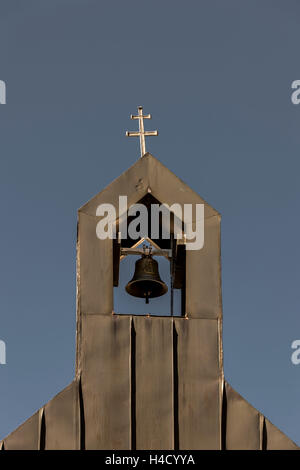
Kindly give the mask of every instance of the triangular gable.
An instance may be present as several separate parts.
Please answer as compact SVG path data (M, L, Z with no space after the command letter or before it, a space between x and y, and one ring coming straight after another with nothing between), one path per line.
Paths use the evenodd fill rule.
M223 409L224 423L223 436L224 448L227 450L295 450L299 449L297 445L267 419L256 409L250 404L225 381L223 404Z
M118 199L121 194L128 197L128 206L137 202L150 191L152 195L162 203L171 204L176 203L183 204L187 203L192 204L205 204L205 219L220 214L194 191L150 153L146 153L145 155L104 189L79 209L79 211L91 216L95 216L98 205L105 203L109 203L118 208Z

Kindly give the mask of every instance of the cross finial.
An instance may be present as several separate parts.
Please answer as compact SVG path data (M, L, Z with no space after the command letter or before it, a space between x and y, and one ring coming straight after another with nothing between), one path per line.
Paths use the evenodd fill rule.
M156 136L158 135L158 131L145 131L144 128L144 119L151 119L152 116L150 114L146 115L143 115L143 107L139 105L138 110L138 114L137 116L133 115L130 115L131 119L138 119L139 121L139 131L137 132L126 131L126 136L131 137L140 137L140 144L141 158L146 153L145 136Z

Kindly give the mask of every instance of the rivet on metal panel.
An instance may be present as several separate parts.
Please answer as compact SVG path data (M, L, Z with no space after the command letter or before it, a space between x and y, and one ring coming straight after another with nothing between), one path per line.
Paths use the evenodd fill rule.
M143 179L141 178L140 177L137 183L136 182L135 189L137 190L141 190L143 187Z

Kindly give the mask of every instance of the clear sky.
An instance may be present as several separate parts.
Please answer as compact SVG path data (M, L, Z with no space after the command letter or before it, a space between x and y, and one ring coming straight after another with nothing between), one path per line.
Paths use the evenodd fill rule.
M140 158L137 139L126 139L125 130L134 130L137 123L128 119L140 104L154 118L145 124L149 130L159 129L159 136L148 138L147 149L180 177L222 214L222 260L225 376L232 386L300 445L300 367L291 363L291 342L300 338L300 262L299 233L300 107L291 103L291 83L299 78L300 4L295 0L200 0L128 1L64 0L0 0L0 78L7 84L7 105L0 105L0 192L1 200L0 287L1 309L0 338L7 344L7 365L0 365L0 438L5 436L70 382L74 375L75 343L75 261L77 209Z

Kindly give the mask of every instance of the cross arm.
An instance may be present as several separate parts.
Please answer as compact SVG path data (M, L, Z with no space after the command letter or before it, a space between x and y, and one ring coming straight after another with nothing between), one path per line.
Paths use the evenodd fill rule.
M138 137L140 136L140 132L136 132L126 131L126 136L130 137L130 136L134 137Z
M142 119L140 118L147 119L152 119L152 118L151 114L147 114L149 115L140 115L142 116L136 115L130 115L130 118L134 120L135 119Z
M157 130L155 131L145 131L144 134L146 136L156 136L158 135L158 131Z

